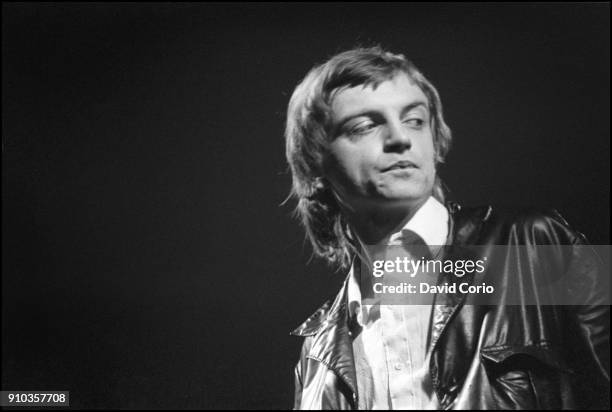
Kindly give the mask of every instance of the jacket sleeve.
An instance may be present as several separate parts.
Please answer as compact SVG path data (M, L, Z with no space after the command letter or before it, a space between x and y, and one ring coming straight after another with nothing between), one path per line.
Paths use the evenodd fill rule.
M300 358L296 365L294 369L294 402L293 409L296 410L302 409L301 407L302 401L303 383L304 371L306 363L306 356L309 350L311 338L307 336L304 340L301 351Z
M567 316L567 345L573 352L577 374L576 384L583 395L584 408L600 408L609 409L610 385L610 324L609 269L605 267L601 258L582 233L573 230L557 211L552 211L541 223L540 230L536 230L536 235L553 238L539 240L550 240L555 243L569 246L564 248L569 255L567 260L569 264L565 275L569 300L564 308Z
M297 410L300 409L301 399L303 387L302 380L301 361L298 362L294 369L294 401L293 410Z

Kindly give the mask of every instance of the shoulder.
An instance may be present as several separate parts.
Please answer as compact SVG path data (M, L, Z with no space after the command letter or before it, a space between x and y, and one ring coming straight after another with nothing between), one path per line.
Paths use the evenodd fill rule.
M567 244L586 243L585 235L573 229L557 209L551 208L541 208L532 206L509 208L511 207L489 205L476 207L461 207L453 213L459 230L465 230L465 225L471 225L481 236L498 238L500 242L504 238L511 238L519 243L554 244Z
M290 333L291 335L298 336L307 337L315 335L318 332L329 313L331 305L331 300L328 300L311 315L299 326Z
M348 283L350 272L347 273L339 291L323 304L298 327L289 334L296 336L312 336L317 334L331 324L336 322L346 314Z
M543 245L570 245L578 243L587 243L584 235L573 228L557 209L551 208L525 207L524 208L508 209L500 208L496 214L499 220L504 222L511 229L511 233L518 239L522 239L531 243Z

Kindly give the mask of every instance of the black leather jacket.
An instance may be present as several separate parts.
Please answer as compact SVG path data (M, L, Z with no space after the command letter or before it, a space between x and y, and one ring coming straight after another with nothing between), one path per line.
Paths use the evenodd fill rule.
M609 303L597 291L595 265L581 267L580 276L590 293L582 306L497 305L465 305L465 294L445 295L445 304L434 306L431 327L432 354L430 364L430 373L437 397L443 409L586 409L609 408ZM295 369L295 396L294 409L357 409L358 397L345 284L334 300L327 302L291 334L305 337L299 361ZM451 245L573 245L586 244L584 236L572 230L556 211L511 213L495 211L490 207L463 209L456 204L449 204ZM500 275L509 281L516 281L517 275L524 281L535 275L527 270L520 273L510 269ZM572 256L558 256L560 264L565 264Z

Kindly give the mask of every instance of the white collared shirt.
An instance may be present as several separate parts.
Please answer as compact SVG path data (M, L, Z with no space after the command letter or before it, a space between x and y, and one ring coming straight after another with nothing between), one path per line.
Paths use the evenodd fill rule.
M347 294L350 312L361 328L361 332L356 336L353 342L360 409L437 409L439 405L433 389L429 372L430 351L427 344L432 309L432 305L362 305L359 275L360 265L353 264L349 278ZM417 236L426 244L432 246L446 244L448 233L448 212L443 204L431 196L399 232L390 235L389 244L397 244L406 230Z

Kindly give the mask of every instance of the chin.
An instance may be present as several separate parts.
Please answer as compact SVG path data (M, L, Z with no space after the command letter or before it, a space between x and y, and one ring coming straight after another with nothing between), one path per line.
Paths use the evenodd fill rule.
M409 207L424 201L429 197L429 194L425 194L421 192L422 193L393 193L395 194L388 193L384 195L379 198L380 200L385 202L388 206L393 207Z
M419 185L420 186L410 185L397 185L399 186L387 188L379 193L389 200L394 201L403 202L413 202L417 201L421 199L428 198L432 192L432 188L427 187Z

